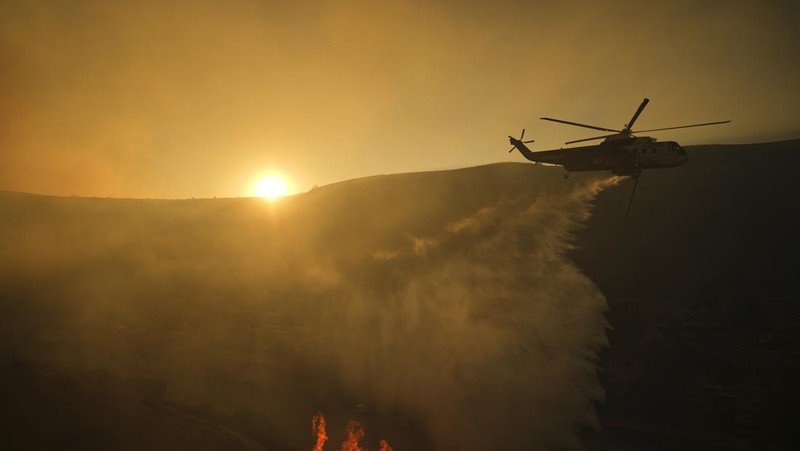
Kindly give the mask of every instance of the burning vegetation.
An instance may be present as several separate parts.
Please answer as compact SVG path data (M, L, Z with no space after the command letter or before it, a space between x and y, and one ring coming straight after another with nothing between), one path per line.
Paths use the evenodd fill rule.
M340 451L365 451L359 444L360 440L364 437L365 432L359 421L351 420L346 427L346 438L340 447ZM326 421L322 413L318 413L312 417L312 435L316 440L315 444L311 451L323 451L325 442L329 439L326 432ZM394 451L386 439L379 440L380 451Z

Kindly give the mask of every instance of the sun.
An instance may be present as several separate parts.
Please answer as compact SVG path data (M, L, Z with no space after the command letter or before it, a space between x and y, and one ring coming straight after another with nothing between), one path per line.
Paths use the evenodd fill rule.
M289 188L288 184L284 178L276 175L269 175L255 181L252 186L252 194L255 196L270 199L274 199L286 196L289 194Z

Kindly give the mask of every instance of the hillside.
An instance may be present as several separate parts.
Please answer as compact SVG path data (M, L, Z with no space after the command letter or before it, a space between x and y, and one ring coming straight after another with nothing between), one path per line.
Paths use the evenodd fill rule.
M791 319L791 302L799 300L797 219L790 209L797 204L790 173L799 159L800 141L780 143L690 148L691 161L679 169L644 172L630 218L622 219L631 183L599 174L579 174L564 180L562 170L515 162L450 171L379 176L333 184L270 204L259 199L152 200L62 198L0 192L0 317L3 397L11 401L0 442L34 448L66 443L86 448L309 449L308 420L318 409L328 415L332 449L342 441L346 420L357 418L365 425L368 448L385 436L396 449L484 449L500 440L508 446L572 447L584 440L625 442L628 427L617 419L633 417L682 431L707 432L746 440L764 440L764 429L787 441L779 406L766 397L756 432L737 429L737 419L711 424L715 413L700 409L690 425L679 422L691 404L717 399L704 387L725 385L752 392L762 385L744 383L740 368L750 362L726 358L701 367L713 348L725 356L782 342L785 355L797 351L785 327L765 338L775 308ZM595 404L608 434L576 436L575 429L590 430L597 424ZM736 336L719 324L740 330L755 315L763 325ZM787 383L778 394L785 398L798 388ZM713 321L714 338L685 330L707 330ZM688 385L698 396L679 396Z
M632 185L629 180L600 194L586 228L578 232L578 249L571 256L607 297L612 331L601 377L609 399L600 412L605 415L643 419L651 423L670 424L673 431L690 431L738 437L740 443L796 443L799 439L789 421L800 398L797 368L800 361L800 278L796 275L800 264L800 220L794 212L800 193L793 180L795 169L800 162L800 140L762 144L689 147L690 163L673 170L644 172L630 218L620 220Z

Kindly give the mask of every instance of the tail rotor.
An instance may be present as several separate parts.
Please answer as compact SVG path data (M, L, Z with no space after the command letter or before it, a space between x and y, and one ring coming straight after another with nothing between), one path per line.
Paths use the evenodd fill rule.
M523 141L525 132L525 129L523 129L521 135L519 139L517 139L509 135L508 137L509 139L510 144L512 144L512 148L509 151L509 153L513 151L515 149L521 144L525 144L535 142L535 140L533 140Z

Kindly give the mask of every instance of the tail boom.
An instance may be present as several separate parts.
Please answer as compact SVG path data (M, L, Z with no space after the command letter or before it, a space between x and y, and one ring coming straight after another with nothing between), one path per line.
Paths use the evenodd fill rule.
M510 142L514 147L517 150L527 159L531 161L539 163L544 161L539 158L536 153L532 151L520 140L510 137Z

